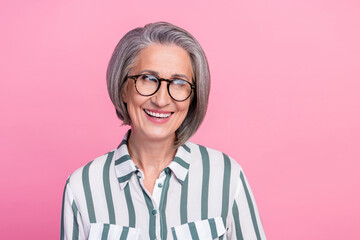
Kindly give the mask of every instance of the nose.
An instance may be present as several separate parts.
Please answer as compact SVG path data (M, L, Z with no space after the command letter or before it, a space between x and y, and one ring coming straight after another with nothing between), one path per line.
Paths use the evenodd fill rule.
M159 90L152 96L151 101L159 107L163 107L167 105L171 102L171 98L168 92L167 87L167 82L163 81L160 86Z

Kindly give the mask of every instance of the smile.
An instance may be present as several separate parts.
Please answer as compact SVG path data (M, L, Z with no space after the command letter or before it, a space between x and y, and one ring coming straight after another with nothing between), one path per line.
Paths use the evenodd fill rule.
M145 113L150 116L153 117L164 119L170 117L172 113L171 112L165 113L153 112L149 110L145 109L144 108Z

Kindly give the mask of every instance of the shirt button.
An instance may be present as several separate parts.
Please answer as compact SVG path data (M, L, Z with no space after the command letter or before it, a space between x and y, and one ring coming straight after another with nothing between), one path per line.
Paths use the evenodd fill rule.
M158 187L161 188L162 188L163 184L162 186L162 183L158 183Z
M157 212L154 208L152 211L152 215L156 215Z
M165 171L166 174L169 174L170 173L170 169L168 168L166 168Z

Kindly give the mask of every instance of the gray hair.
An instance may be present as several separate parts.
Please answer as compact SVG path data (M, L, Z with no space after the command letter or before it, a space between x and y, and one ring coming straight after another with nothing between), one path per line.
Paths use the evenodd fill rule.
M176 139L174 144L176 148L185 143L197 130L204 119L207 108L210 89L210 74L207 60L204 51L196 39L189 33L185 30L172 24L165 22L156 22L132 30L125 34L123 38L118 43L111 57L107 70L107 86L110 98L116 109L117 116L126 125L131 125L131 120L127 110L126 103L123 102L122 97L126 84L126 78L131 70L131 68L135 63L137 57L141 50L152 44L161 44L166 45L173 44L182 48L189 54L192 63L193 77L193 82L196 86L195 93L192 98L187 115L180 127L176 131Z

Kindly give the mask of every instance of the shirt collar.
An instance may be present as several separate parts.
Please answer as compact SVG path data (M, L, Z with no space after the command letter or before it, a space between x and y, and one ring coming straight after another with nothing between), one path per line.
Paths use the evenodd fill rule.
M173 160L168 166L182 185L187 176L189 169L191 161L191 152L190 148L186 145L188 143L185 143L179 147Z
M125 135L122 141L118 147L115 151L114 155L115 163L114 162L115 168L115 173L119 182L121 189L124 189L131 177L133 176L134 172L138 171L138 167L134 163L131 158L128 151L127 144L127 140L129 136L131 129ZM173 160L168 166L182 185L187 176L190 165L191 155L191 151L187 144L187 142L179 147Z
M134 173L138 168L136 167L129 154L127 146L127 140L130 133L130 129L125 135L122 141L118 147L115 151L114 155L115 163L114 162L115 168L115 173L116 175L121 188L122 190L126 186L128 182Z

